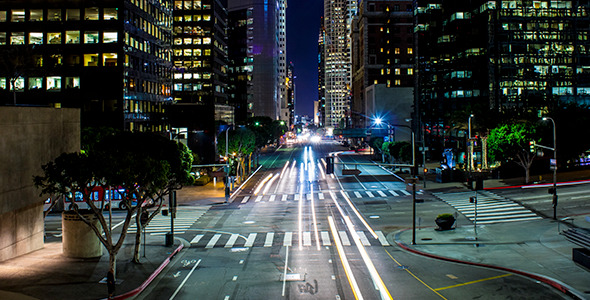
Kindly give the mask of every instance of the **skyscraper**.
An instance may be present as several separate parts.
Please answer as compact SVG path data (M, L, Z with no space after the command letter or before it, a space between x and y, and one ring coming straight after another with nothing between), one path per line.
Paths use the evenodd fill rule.
M357 10L357 1L353 0L324 0L324 27L325 31L324 46L325 74L324 78L325 82L325 116L326 114L325 126L333 128L340 127L345 127L350 109L351 69L352 60L351 53L351 21Z
M243 57L252 61L247 63L250 67L251 78L248 88L247 110L249 115L258 116L267 116L275 120L279 119L280 109L280 86L285 84L280 81L279 70L279 61L278 20L281 13L279 9L281 6L278 0L228 0L228 10L230 13L241 10L246 14L247 37L246 38L246 52Z
M172 1L109 0L101 1L86 1L58 0L52 1L30 0L1 0L0 5L0 49L2 53L0 66L0 104L26 104L81 108L83 126L108 126L128 130L166 131L168 125L164 116L165 107L171 103L171 74L169 50L172 38Z

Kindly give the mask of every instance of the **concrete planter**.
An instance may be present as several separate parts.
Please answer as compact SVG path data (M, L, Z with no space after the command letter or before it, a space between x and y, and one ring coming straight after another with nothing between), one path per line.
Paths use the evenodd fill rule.
M442 231L454 229L451 227L453 226L455 222L455 218L451 218L439 218L435 219L435 223L437 224L438 228L435 230Z
M62 238L63 246L63 252L67 257L78 258L94 258L102 256L102 245L95 233L74 211L64 211L62 214L62 222L63 234ZM81 213L86 219L90 219L94 224L99 225L98 219L93 213Z

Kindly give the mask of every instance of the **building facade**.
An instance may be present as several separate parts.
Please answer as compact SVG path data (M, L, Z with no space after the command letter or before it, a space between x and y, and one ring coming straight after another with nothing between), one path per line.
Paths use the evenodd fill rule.
M280 80L279 71L279 61L278 18L280 14L280 5L278 0L228 0L228 10L233 16L233 12L242 11L246 18L246 51L242 57L247 62L241 63L235 59L237 63L246 66L251 77L247 87L247 111L250 116L267 116L274 120L278 120L280 113L280 86L285 84Z
M320 21L320 27L318 41L318 96L317 105L318 109L315 113L314 120L317 116L317 126L324 127L325 121L326 120L325 115L325 59L324 55L325 51L325 37L324 18L322 17Z
M287 81L289 65L287 61L287 49L286 44L287 40L286 29L286 18L287 0L277 0L278 7L277 16L277 30L278 52L278 69L277 71L279 75L279 90L280 114L279 119L290 125L293 117L293 113L289 101L293 99L293 98L289 96L289 89L288 84L293 82Z
M12 1L2 0L0 4L0 50L3 54L0 65L0 103L7 105L20 104L80 108L82 112L82 126L109 126L120 129L164 132L169 128L163 113L171 100L171 71L169 50L172 39L172 1L109 0L101 1L50 1L42 0Z
M358 128L368 128L372 126L373 119L377 117L391 124L403 124L405 119L411 118L411 114L413 102L414 71L413 42L413 25L412 2L407 0L368 0L361 3L358 14L353 21L352 50L353 64L351 112L352 126ZM387 93L383 88L392 90ZM379 85L379 88L370 88Z
M590 87L590 60L588 45L589 20L588 15L589 1L524 1L439 1L435 3L424 1L416 1L416 66L419 76L416 81L416 114L420 117L428 135L433 139L432 148L440 150L447 146L445 140L453 143L458 136L450 130L453 126L449 112L467 110L474 113L486 111L537 111L550 103L569 102L588 103Z
M338 1L324 0L324 23L325 35L324 39L325 81L325 127L337 128L338 127L346 127L350 111L351 69L352 64L351 47L351 24L353 17L356 13L358 8L357 1L353 0Z

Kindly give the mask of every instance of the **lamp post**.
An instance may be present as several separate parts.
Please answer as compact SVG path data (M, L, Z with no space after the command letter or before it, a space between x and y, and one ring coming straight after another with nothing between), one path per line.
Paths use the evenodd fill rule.
M226 128L226 149L225 154L226 160L225 173L225 203L229 203L229 196L230 192L229 187L229 157L228 144L229 146L228 139L228 133L231 127Z
M416 243L416 189L417 179L415 152L415 133L409 125L394 124L390 124L385 122L380 118L375 118L375 124L379 125L383 123L389 127L404 127L409 129L411 133L412 157L412 170L411 172L413 176L409 181L412 185L412 243L410 244L415 245Z
M553 127L553 151L554 155L553 162L550 164L553 168L553 195L552 199L553 211L553 217L556 221L557 218L556 213L557 204L558 202L558 198L556 186L556 177L557 165L556 134L556 125L554 119L550 117L544 117L541 119L545 121L549 119L552 123Z
M471 133L471 120L474 116L475 115L471 114L468 119L468 139L469 143L468 158L468 170L471 174L473 162L473 147L472 142L473 144Z

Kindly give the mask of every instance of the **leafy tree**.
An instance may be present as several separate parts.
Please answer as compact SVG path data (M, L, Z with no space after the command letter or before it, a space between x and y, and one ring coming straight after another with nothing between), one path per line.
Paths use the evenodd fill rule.
M411 143L410 143L406 141L401 141L397 142L393 142L389 144L389 151L391 156L393 157L394 161L401 162L410 162L412 158L412 150Z
M504 124L492 129L488 137L488 154L491 161L499 161L501 162L514 161L525 170L525 183L529 183L530 168L535 157L535 153L531 153L529 147L529 142L533 140L538 127L536 124L518 123L511 124Z
M228 132L228 149L230 164L236 166L235 170L236 174L240 177L246 173L245 164L246 157L250 159L252 154L256 148L256 136L253 131L247 128L240 128L236 130L232 130ZM225 156L226 144L225 132L222 132L218 137L218 154L224 156Z
M389 162L391 159L390 144L391 146L392 142L384 142L382 145L381 152L383 156L388 157Z
M154 134L134 133L125 132L107 136L94 144L91 151L64 154L43 166L43 175L34 177L34 184L41 189L41 194L72 196L77 192L81 194L84 202L90 207L89 212L98 219L99 225L90 222L79 209L75 202L71 202L73 209L79 216L95 233L109 253L109 276L115 279L116 263L116 256L124 242L132 217L137 216L135 220L137 224L135 255L133 261L138 262L139 257L138 234L142 228L140 217L149 201L159 201L158 209L149 217L150 221L161 208L162 198L166 191L178 188L183 184L190 182L190 167L191 157L190 152L175 142ZM111 193L122 191L120 195L127 213L118 240L114 241L113 232L108 226L103 213L106 193L99 193L101 204L98 208L91 197L92 190L99 187Z

